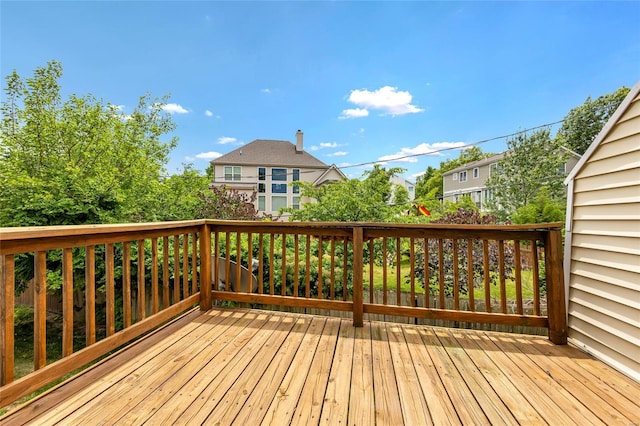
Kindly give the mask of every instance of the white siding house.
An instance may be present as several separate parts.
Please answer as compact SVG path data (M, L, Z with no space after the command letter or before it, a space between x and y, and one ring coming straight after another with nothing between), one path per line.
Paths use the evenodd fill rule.
M568 297L568 336L571 343L590 353L636 380L640 382L640 83L638 81L564 182L568 185L568 197L565 249L565 279Z

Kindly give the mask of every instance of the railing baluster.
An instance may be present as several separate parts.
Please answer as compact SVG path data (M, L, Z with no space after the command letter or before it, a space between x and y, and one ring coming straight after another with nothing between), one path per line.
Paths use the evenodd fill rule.
M241 283L241 271L242 267L241 258L241 251L242 247L241 240L241 236L240 232L236 232L236 266L235 264L236 272L236 276L235 289L237 293L242 290Z
M287 235L283 233L282 235L281 264L281 295L284 296L286 295L286 278L287 260L286 245Z
M177 303L181 300L180 293L180 239L179 235L173 235L173 244L174 254L173 258L174 278L173 282L174 286L173 291L173 304Z
M369 241L369 297L369 303L372 304L374 303L374 243L373 238L370 238ZM354 270L355 272L355 267Z
M270 264L269 273L269 295L275 295L274 281L275 267L274 269L275 247L275 236L272 232L269 236L270 241L269 248L269 266Z
M363 327L363 229L360 227L353 227L353 251L354 255L353 264L354 271L353 284L353 323L355 327Z
M310 250L311 244L311 235L306 235L306 248L305 252L306 257L305 262L305 297L310 299L310 268L311 248Z
M474 248L472 239L467 239L467 269L468 277L467 275L468 285L469 309L473 312L475 311L474 282L474 273L473 250Z
M108 242L105 246L105 273L106 283L105 282L106 289L106 333L107 337L113 335L115 332L115 281L114 268L115 264L114 255L114 245Z
M317 253L318 261L318 271L317 288L318 292L317 296L318 300L323 298L324 276L323 278L323 236L319 234L318 239L318 255Z
M459 298L460 290L459 267L458 239L453 238L452 242L453 260L453 290L454 306L454 310L460 310L460 296Z
M484 282L485 304L485 310L488 314L492 312L491 301L490 274L489 244L488 240L483 240L483 276Z
M505 265L504 246L504 240L498 240L498 260L499 272L500 294L500 301L501 311L504 315L507 313L506 288Z
M567 329L566 310L564 290L564 278L562 268L563 255L562 252L562 237L560 229L553 229L544 235L544 242L545 274L547 294L547 305L549 325L548 336L553 343L562 345L567 344Z
M401 241L400 237L396 237L396 305L401 306L401 297L402 293L401 288Z
M15 266L13 253L8 255L0 256L0 309L0 340L0 387L12 382L14 378L14 312Z
M347 271L348 263L347 265L348 249L348 243L345 238L343 241L343 265L342 274L343 280L342 285L343 301L347 300L348 287L348 283L347 279L348 275Z
M46 271L46 252L39 251L34 253L34 268L35 272L34 295L34 370L38 370L46 365Z
M382 260L383 280L383 305L387 305L387 238L383 236L382 243L382 254L383 262Z
M423 258L424 266L423 264L424 270L424 291L425 303L424 307L429 309L430 305L430 292L429 255L429 245L428 238L423 238L424 250L424 260Z
M264 251L263 243L264 239L263 233L259 233L259 263L258 290L258 294L263 294L264 278L263 272L264 270L264 263L263 259Z
M533 310L534 315L540 315L540 292L539 273L538 256L537 243L536 239L531 241L532 251L532 279L534 303Z
M220 233L216 231L214 234L214 254L213 258L212 267L214 272L213 285L212 283L213 288L217 291L219 290L220 276L219 260L220 256Z
M96 342L96 337L95 294L95 246L92 245L85 248L85 330L86 346L89 346Z
M170 249L168 236L163 236L163 242L162 246L163 252L163 309L169 308L170 304L170 287L169 264L169 253Z
M335 297L335 237L331 237L330 244L330 282L329 299L334 301Z
M439 305L440 309L445 309L445 298L444 275L444 254L443 241L440 237L438 240L438 245L439 279Z
M294 234L294 271L293 296L298 298L299 294L299 234Z
M74 321L73 292L74 288L73 277L73 257L71 248L64 248L62 254L62 290L63 312L63 325L62 348L62 357L70 356L73 352L73 325Z
M250 231L247 235L248 246L247 251L248 251L247 260L247 267L249 271L249 278L252 285L248 285L248 292L250 293L252 292L253 274L253 235ZM296 236L297 239L297 233Z
M130 242L123 242L123 270L122 274L123 286L123 313L124 329L130 326L132 321L131 304L131 285L130 256Z
M191 294L196 294L198 291L198 281L197 277L198 263L198 242L197 235L195 232L191 234L192 248L191 253L192 251L191 266L191 283L192 287Z
M409 252L410 260L410 291L411 305L412 307L416 305L415 300L416 300L415 291L415 246L414 248L415 242L414 238L410 238L410 254Z
M146 311L145 272L145 244L144 240L137 240L137 257L138 255L137 264L137 284L138 306L138 321L142 320L146 318Z
M158 239L154 237L151 241L152 245L151 250L152 259L151 272L151 281L152 303L152 313L154 314L158 313L159 309L159 293L158 282L159 278L158 269L159 264L158 253Z
M189 233L184 233L182 240L182 276L183 298L187 298L190 294L189 281Z
M516 299L516 303L517 313L521 315L523 314L523 305L522 288L521 265L521 259L520 240L514 240L514 251L515 273L515 283Z
M200 246L199 256L200 262L200 281L199 285L200 289L200 310L205 311L211 309L212 303L212 299L211 295L212 287L211 273L212 269L211 256L211 230L209 225L205 223L201 227L198 238Z

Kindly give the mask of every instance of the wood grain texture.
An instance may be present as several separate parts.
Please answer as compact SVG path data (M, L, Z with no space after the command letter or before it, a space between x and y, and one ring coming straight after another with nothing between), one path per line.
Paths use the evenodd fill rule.
M543 337L365 321L363 327L353 327L351 320L253 310L215 308L205 312L197 310L158 330L30 402L0 418L2 425L33 424L187 424L378 424L401 425L430 424L632 424L638 420L640 385L571 346L556 346Z

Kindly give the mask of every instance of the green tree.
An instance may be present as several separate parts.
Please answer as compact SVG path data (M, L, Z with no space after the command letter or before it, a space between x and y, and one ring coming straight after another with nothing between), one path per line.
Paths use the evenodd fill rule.
M628 87L623 86L614 92L603 95L594 100L588 97L583 104L573 109L565 116L564 121L556 136L559 144L568 148L581 155L583 154L630 91Z
M315 187L312 183L300 182L300 197L311 201L302 203L302 209L296 211L290 208L282 210L291 213L290 220L309 221L329 221L352 222L364 221L377 222L388 222L401 210L407 206L394 207L389 204L393 191L389 178L403 170L399 168L386 169L377 165L370 171L364 173L364 179L352 179Z
M508 149L498 168L493 171L487 182L487 186L492 195L491 200L487 203L490 210L501 220L508 220L520 208L529 204L535 199L542 188L546 188L549 198L562 204L566 196L563 182L564 176L564 165L567 160L569 153L559 145L557 139L550 138L550 129L542 129L529 134L521 133L508 140L507 145Z
M155 214L154 209L161 188L160 179L170 151L178 141L174 138L164 141L166 134L172 132L175 126L170 117L161 110L166 99L153 99L148 95L141 97L137 106L130 116L126 116L115 106L88 95L81 97L73 95L63 102L58 81L62 75L62 66L55 60L35 70L32 77L22 78L15 71L8 76L2 108L3 118L0 130L0 226L50 225L152 220Z
M543 187L531 203L525 206L518 208L513 216L513 223L520 224L546 223L555 222L563 222L565 217L564 205L558 201L550 199L547 188Z

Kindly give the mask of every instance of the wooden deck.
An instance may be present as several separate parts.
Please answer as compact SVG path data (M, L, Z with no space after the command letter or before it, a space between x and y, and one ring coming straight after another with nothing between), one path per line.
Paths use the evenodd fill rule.
M277 424L422 425L433 424L638 424L640 420L640 385L573 347L552 345L545 337L517 335L366 321L363 328L354 328L351 320L263 311L213 309L207 312L194 311L1 418L0 424L109 424Z

